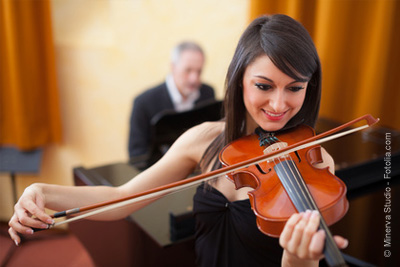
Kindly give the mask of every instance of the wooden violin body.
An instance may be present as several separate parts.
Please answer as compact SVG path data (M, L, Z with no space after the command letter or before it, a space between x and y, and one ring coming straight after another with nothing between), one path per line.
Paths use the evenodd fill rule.
M345 215L348 209L348 202L346 198L346 186L341 180L330 172L328 168L320 169L316 168L315 164L322 162L321 149L318 144L309 148L290 153L290 157L281 158L268 162L264 162L235 171L227 175L235 184L236 188L246 187L250 187L254 189L249 194L251 205L257 217L257 223L260 230L269 236L278 237L282 231L286 222L293 213L304 211L296 209L292 199L289 196L276 172L276 166L289 159L293 161L304 180L308 189L315 201L320 212L328 225L335 223ZM264 147L259 145L259 137L256 133L239 139L226 146L220 154L220 160L224 166L232 165L264 154ZM290 145L314 135L314 130L310 127L303 125L282 133L276 137ZM295 182L293 186L293 181L287 181L289 186L297 187Z

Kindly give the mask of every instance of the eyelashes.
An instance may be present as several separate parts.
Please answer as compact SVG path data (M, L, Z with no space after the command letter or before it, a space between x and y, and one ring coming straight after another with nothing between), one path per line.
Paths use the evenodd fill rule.
M255 83L255 86L259 89L265 91L266 91L272 88L273 87L267 84L261 83Z
M294 87L290 87L289 90L293 92L296 92L301 90L305 88L304 86L298 86Z
M273 88L271 85L263 83L255 83L255 87L256 87L261 90L264 91L266 91ZM301 90L305 89L305 86L291 86L293 87L288 87L287 89L293 92L297 92Z

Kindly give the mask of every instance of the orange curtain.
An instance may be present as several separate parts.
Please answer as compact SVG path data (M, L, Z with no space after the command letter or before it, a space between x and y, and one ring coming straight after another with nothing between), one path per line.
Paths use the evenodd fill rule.
M314 40L321 59L323 75L322 92L322 99L320 115L340 122L345 122L362 115L369 113L381 119L380 125L393 128L400 129L400 90L397 79L400 72L400 36L397 32L400 28L400 1L390 0L337 1L333 0L305 0L301 1L293 0L250 0L250 14L251 20L262 14L284 13L300 21L307 28Z
M31 1L0 0L0 90L0 145L11 145L23 150L28 150L51 143L61 141L61 129L58 94L51 23L51 12L49 0Z

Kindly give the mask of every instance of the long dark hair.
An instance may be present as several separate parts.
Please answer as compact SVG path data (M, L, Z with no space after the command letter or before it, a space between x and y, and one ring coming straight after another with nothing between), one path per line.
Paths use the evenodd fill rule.
M246 109L243 100L243 91L242 86L244 73L248 65L261 55L267 55L278 69L287 75L296 80L306 77L310 79L308 85L304 102L299 112L285 125L283 129L287 129L301 124L305 124L314 127L318 114L320 104L321 92L321 69L319 57L311 37L305 28L297 21L286 15L276 14L277 15L263 16L255 19L247 28L241 36L228 70L225 83L226 91L224 102L225 126L225 131L215 139L206 151L201 164L203 170L209 165L219 151L227 144L241 137L246 134Z

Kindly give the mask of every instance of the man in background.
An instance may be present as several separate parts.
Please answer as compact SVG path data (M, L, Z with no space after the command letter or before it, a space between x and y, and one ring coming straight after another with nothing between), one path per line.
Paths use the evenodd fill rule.
M171 71L164 82L156 86L145 91L134 99L132 112L130 120L129 149L129 154L130 158L146 155L150 153L152 141L151 126L151 121L153 117L163 111L170 110L181 112L192 109L203 102L215 99L214 89L211 87L201 82L201 75L205 59L204 53L202 49L198 44L191 42L182 42L175 47L172 51L171 58Z

